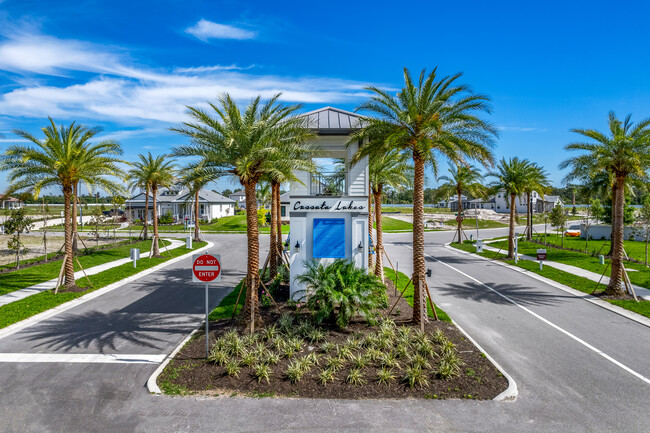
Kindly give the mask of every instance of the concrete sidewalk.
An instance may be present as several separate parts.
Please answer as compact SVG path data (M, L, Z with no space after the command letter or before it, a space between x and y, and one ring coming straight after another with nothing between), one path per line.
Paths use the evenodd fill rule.
M0 296L0 306L2 306L47 290L51 290L55 288L58 279L53 279ZM131 258L124 258L92 267L84 270L86 275L93 275L118 266L131 262ZM167 251L185 245L184 241L172 239L164 239L170 242L170 245L161 248L161 252ZM85 276L83 271L77 271L75 274L75 279L80 279ZM148 258L151 254L147 252L140 257L142 258Z
M549 266L559 270L597 282L601 279L601 275L578 267L557 262L546 260L544 262L544 266ZM650 301L650 290L636 285L632 285L637 296ZM536 257L519 254L519 259L524 260L537 262ZM505 253L504 251L484 244L483 248L488 251ZM601 283L606 286L609 282L609 277L603 275Z

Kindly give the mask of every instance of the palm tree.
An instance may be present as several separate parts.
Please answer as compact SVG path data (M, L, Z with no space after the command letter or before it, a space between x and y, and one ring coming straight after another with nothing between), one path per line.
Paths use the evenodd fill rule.
M463 210L462 205L462 197L463 193L467 193L475 197L484 197L486 194L486 189L481 183L482 175L479 169L472 165L459 165L449 168L450 176L441 176L439 179L447 182L441 186L441 191L447 192L447 195L456 194L458 198L458 219L457 232L458 242L462 244L462 219L461 215Z
M148 216L149 202L150 180L150 176L144 161L131 163L132 169L127 172L127 178L129 181L129 188L133 191L137 189L143 190L145 194L145 207L143 221L143 238L145 241L148 237Z
M97 143L90 143L91 139L100 132L100 128L87 128L73 123L68 127L56 125L53 119L49 117L50 125L41 129L46 138L42 140L23 130L15 130L14 133L31 142L34 146L13 145L7 149L4 155L0 157L0 170L10 170L8 179L11 184L10 191L31 190L36 199L44 187L60 186L64 197L64 224L65 238L64 245L66 260L64 268L66 289L75 288L74 267L74 259L71 202L75 184L82 181L92 186L99 186L110 191L120 191L120 186L105 176L124 176L117 164L122 161L115 157L121 153L120 145L112 141L104 141Z
M542 167L535 163L531 163L528 170L527 177L527 181L523 191L526 195L527 203L527 214L526 219L527 223L526 234L527 241L532 241L533 221L533 209L531 197L533 192L537 192L543 199L544 194L550 191L551 187L548 178L548 174Z
M173 161L167 160L168 156L165 154L153 157L150 151L146 156L139 153L140 162L148 176L148 184L152 194L153 220L153 252L152 257L160 258L159 241L158 226L157 203L157 193L159 188L164 187L171 187L176 180Z
M215 173L201 166L192 165L182 170L185 174L179 179L181 184L188 189L188 194L186 202L193 198L194 211L194 241L201 241L200 235L199 222L200 214L199 210L200 192L206 185L214 180L218 177Z
M276 95L263 104L260 97L253 99L243 113L229 94L223 94L218 99L218 104L210 103L210 111L194 107L188 107L192 122L185 122L182 126L171 130L190 137L192 144L177 147L175 151L176 155L199 157L202 165L221 174L230 174L236 176L245 190L247 221L248 265L246 284L248 289L243 312L245 318L250 318L251 332L261 320L257 301L259 281L259 233L257 225L256 185L265 174L273 171L273 163L284 156L294 154L289 150L298 147L313 135L305 126L305 119L292 116L301 105L284 106L278 102L280 94Z
M264 180L260 180L257 186L256 193L256 198L262 209L265 209L267 204L271 202L272 191L271 190L271 182Z
M269 263L270 277L273 278L277 275L277 269L281 262L282 246L281 217L281 211L280 190L281 184L293 181L298 181L298 179L294 174L295 171L302 171L313 172L316 168L311 158L314 151L314 147L303 143L301 146L294 146L284 149L285 152L293 151L293 154L285 153L282 158L273 163L266 176L269 179L271 187L271 217Z
M621 288L622 274L622 261L623 253L625 189L626 182L629 177L645 178L647 171L650 167L650 119L645 119L635 124L629 115L622 121L617 119L614 112L610 112L608 117L609 133L603 133L593 129L572 129L572 131L590 140L589 142L576 142L568 144L564 149L571 150L581 150L588 153L564 161L560 167L564 168L583 163L586 156L590 159L590 163L594 170L609 172L613 178L615 187L613 201L614 217L612 223L613 227L611 273L610 280L605 294L615 296L622 296L623 292Z
M528 177L532 164L526 159L521 160L517 157L506 160L504 157L499 162L496 167L496 171L488 172L487 176L496 178L494 182L490 185L492 190L496 193L502 190L510 200L509 206L510 210L508 258L514 258L514 235L516 204L515 199L525 193L525 189L528 184Z
M413 269L414 301L413 320L419 323L427 312L421 308L424 299L421 289L425 283L424 234L424 171L426 163L430 165L436 175L440 155L452 161L465 163L469 159L491 164L493 157L490 149L497 132L493 125L479 118L476 113L490 112L488 97L472 93L467 85L457 84L460 74L437 79L435 68L428 76L423 69L417 82L413 82L410 72L404 68L404 87L395 96L374 86L365 88L372 93L370 100L356 108L376 116L364 119L364 128L354 134L354 139L362 140L372 136L386 134L383 147L385 151L394 148L409 154L412 158L414 167L413 222ZM362 145L360 151L367 154L377 150Z
M376 254L375 267L375 275L381 279L384 283L383 262L383 241L382 218L382 196L384 187L388 186L398 190L402 189L406 186L412 184L413 178L412 167L407 163L408 157L395 148L387 153L383 153L371 154L369 158L369 178L375 205L376 243L375 250Z

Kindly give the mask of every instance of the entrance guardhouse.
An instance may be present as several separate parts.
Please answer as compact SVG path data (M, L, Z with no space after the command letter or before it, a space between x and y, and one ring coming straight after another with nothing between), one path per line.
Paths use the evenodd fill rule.
M316 158L330 158L340 161L339 169L331 172L320 173L296 172L296 178L300 180L291 182L289 202L290 232L290 292L292 297L297 291L305 289L304 285L296 281L296 277L306 272L306 264L313 260L328 264L339 258L350 260L359 268L367 269L369 241L368 226L368 181L369 175L368 160L366 156L358 163L350 166L350 161L358 149L358 142L346 146L349 135L360 128L360 118L357 114L330 107L327 107L304 114L308 119L308 125L317 135L314 144L317 150Z

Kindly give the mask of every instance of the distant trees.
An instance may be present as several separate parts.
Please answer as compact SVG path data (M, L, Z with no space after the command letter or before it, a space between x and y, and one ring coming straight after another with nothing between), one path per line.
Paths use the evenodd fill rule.
M556 232L557 231L562 233L561 242L561 246L564 247L564 235L566 228L567 217L563 206L558 205L553 207L553 208L549 214L549 220L552 226L556 228Z
M27 252L24 245L21 240L21 236L23 232L27 231L32 227L33 219L27 216L25 207L11 210L8 218L3 222L5 233L11 235L11 238L8 240L7 247L16 252L16 268L18 269L20 265L20 255Z
M447 182L440 186L440 192L448 196L456 195L458 200L458 216L460 217L463 211L462 202L462 195L466 193L478 198L484 198L487 194L487 188L481 184L482 174L479 169L472 165L456 165L449 169L450 176L441 176L439 179ZM462 243L462 218L457 218L457 238L459 243Z

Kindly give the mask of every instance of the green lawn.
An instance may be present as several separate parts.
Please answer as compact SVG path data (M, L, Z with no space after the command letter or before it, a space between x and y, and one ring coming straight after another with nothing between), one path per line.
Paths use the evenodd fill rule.
M578 250L585 251L585 247L588 253L603 254L607 254L611 243L607 240L594 239L587 241L581 238L573 238L564 236L564 247ZM625 250L629 257L639 261L645 261L645 242L625 240L624 245ZM562 245L562 236L556 234L554 230L551 232L549 227L549 231L546 237L546 242L558 246ZM544 242L544 233L538 233L537 239Z
M132 264L128 263L91 276L94 287L83 293L67 293L63 292L56 294L50 291L42 292L0 307L0 329L5 327L84 295L155 266L168 260L191 252L206 245L206 242L195 242L192 250L180 247L170 251L171 257L166 255L162 258L142 259L138 262L137 268L133 268ZM76 281L80 287L89 287L87 280L83 278Z
M112 235L113 228L118 229L120 226L120 224L103 224L98 227L101 234L107 230L110 230ZM95 227L89 223L85 223L84 225L78 224L77 229L78 232L90 232L95 230ZM47 228L48 231L64 231L64 226L59 224L57 225L48 225ZM34 231L44 231L40 228Z
M212 224L200 224L199 226L202 232L240 232L245 233L247 228L246 219L246 215L244 214L219 218L218 221ZM183 224L176 224L172 225L159 225L159 230L162 232L189 232ZM282 234L289 234L289 225L282 225ZM268 227L260 227L260 233L270 233L270 228ZM132 230L141 230L143 226L132 226ZM121 231L129 230L127 229L122 229Z
M62 259L54 261L2 274L1 273L0 295L2 295L46 281L57 278L59 274L62 263ZM87 255L79 257L79 261L85 269L98 265L119 259L129 257L131 248L139 248L142 254L147 254L151 246L151 239L133 244L119 246L115 248L97 251ZM75 271L81 270L75 260ZM169 241L162 241L161 245L168 245ZM95 277L92 275L93 282Z
M382 230L387 233L397 231L412 231L414 226L410 223L397 219L382 215ZM373 228L376 229L376 225L373 221Z
M598 258L590 255L578 252L562 250L529 242L519 241L519 253L531 256L536 256L536 250L542 248L547 249L547 260L549 260L574 266L600 274L604 272L610 260L606 260L604 265L601 265ZM650 289L650 269L641 264L630 262L624 262L626 268L630 270L635 270L628 273L631 282L636 285ZM508 245L507 241L494 242L490 244L492 247L507 249ZM635 250L639 246L631 247L627 245L636 243L632 241L626 241L626 249ZM608 267L605 275L610 276L612 267ZM635 244L643 244L640 241Z
M479 229L498 228L506 227L509 225L497 221L487 220L480 220L479 218L478 225ZM462 225L465 230L470 230L476 228L476 220L470 217L466 217L463 221ZM457 222L454 220L444 221L445 225L453 227L457 227Z
M413 214L413 206L406 207L396 206L392 206L389 204L387 205L382 205L382 212L397 212L405 214ZM424 209L424 213L453 213L447 208L436 208L425 206Z
M408 282L410 278L401 272L397 272L397 284L395 284L395 271L388 267L385 267L384 270L385 276L391 280L396 286L399 291L402 291ZM403 296L411 307L413 307L413 295L414 289L412 284L410 284ZM450 317L442 310L435 305L437 315L440 320L447 322L451 322ZM429 317L434 317L433 312L428 302L427 303L427 311Z
M492 259L500 259L513 266L519 267L575 289L587 294L591 294L596 286L596 282L582 277L547 266L540 270L538 263L524 260L520 260L516 264L514 260L504 260L505 254L487 251L478 255ZM636 302L632 300L617 301L613 300L607 300L608 302L650 318L650 301L644 301ZM464 244L452 243L451 247L474 253L475 249L474 245L468 243ZM632 281L632 275L636 272L629 272L630 278ZM604 289L604 285L599 287ZM547 257L549 252L547 248Z
M209 320L213 321L222 319L231 318L233 315L233 309L237 307L237 313L243 308L246 292L246 288L243 290L238 303L235 307L240 288L246 279L242 279L238 285L229 293L209 315Z

